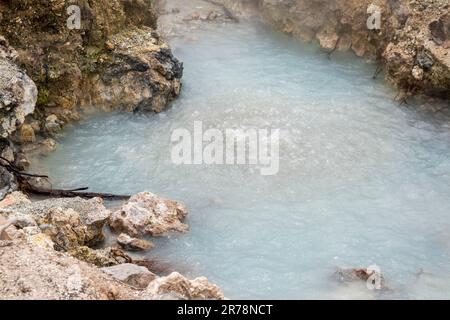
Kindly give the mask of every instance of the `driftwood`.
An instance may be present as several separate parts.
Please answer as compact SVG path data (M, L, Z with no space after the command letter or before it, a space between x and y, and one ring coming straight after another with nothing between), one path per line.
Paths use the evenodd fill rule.
M38 195L53 197L71 197L92 198L99 197L104 199L113 200L126 200L130 198L130 195L121 195L105 193L88 192L74 191L77 190L86 190L89 188L82 188L73 190L55 189L49 189L34 187L26 186L23 191Z
M49 179L48 175L41 175L24 172L20 170L10 161L5 158L0 156L0 166L4 168L14 176L18 183L19 189L20 190L26 193L50 197L57 198L66 197L70 197L93 198L98 197L110 200L127 200L131 195L120 195L107 193L87 192L88 187L85 187L67 190L63 189L44 188L33 185L30 181L30 178L38 178Z

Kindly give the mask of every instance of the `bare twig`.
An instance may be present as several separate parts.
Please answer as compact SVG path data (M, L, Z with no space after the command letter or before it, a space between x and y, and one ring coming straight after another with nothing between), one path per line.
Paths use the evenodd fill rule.
M0 160L5 163L0 162L0 166L4 167L7 171L14 175L18 183L20 190L28 193L47 196L50 197L72 197L93 198L98 197L111 200L125 200L131 197L128 195L119 195L107 193L85 192L81 192L88 190L88 187L84 187L66 190L64 189L54 189L52 188L48 189L39 187L34 185L30 183L30 178L40 178L49 179L48 175L43 175L27 173L20 170L11 162L5 158L0 156Z

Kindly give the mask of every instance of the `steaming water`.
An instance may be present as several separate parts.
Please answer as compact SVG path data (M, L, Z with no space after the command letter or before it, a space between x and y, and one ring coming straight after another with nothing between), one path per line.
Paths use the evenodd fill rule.
M190 36L172 39L175 54L185 62L184 88L181 96L168 111L158 115L127 114L99 115L66 131L56 152L35 162L34 170L51 171L54 186L69 187L90 186L93 191L132 193L147 190L186 203L190 211L188 220L191 230L188 234L157 240L158 248L147 255L163 258L189 276L204 275L222 287L229 298L450 298L450 119L443 113L427 114L414 107L400 107L392 100L396 93L381 81L371 80L376 67L347 54L335 54L330 60L314 46L298 43L257 23L249 23L214 25L192 31ZM203 120L205 127L281 128L280 173L274 176L261 176L256 168L245 166L174 166L170 159L170 133L177 128L192 129L195 120ZM366 267L373 264L380 266L390 290L378 293L367 290L364 284L340 284L332 277L337 267Z

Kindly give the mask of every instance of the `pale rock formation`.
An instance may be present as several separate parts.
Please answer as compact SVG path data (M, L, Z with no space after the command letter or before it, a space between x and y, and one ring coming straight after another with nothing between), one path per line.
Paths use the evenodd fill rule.
M66 251L81 246L92 246L104 240L103 228L110 216L110 211L105 208L101 199L97 198L86 200L79 198L54 199L32 202L26 202L16 203L6 207L3 214L10 213L10 217L19 213L28 216L35 220L45 234L50 236L55 244L55 249Z
M158 278L150 283L145 292L144 297L151 299L162 299L160 298L173 299L200 300L224 300L224 295L219 287L209 282L207 278L203 277L200 277L193 280L189 280L177 272L174 272L167 276Z
M17 55L16 51L10 47L4 37L0 36L0 136L7 139L20 125L24 123L26 116L34 112L35 104L37 100L37 90L36 86L26 73L15 64Z
M102 271L116 279L129 285L133 287L140 288L146 288L151 281L155 280L156 275L150 272L147 268L139 266L129 263L124 263L126 264L121 264L110 267L101 268Z
M185 206L175 201L161 198L156 195L149 192L143 192L133 196L118 210L112 213L110 220L110 225L113 230L120 232L124 232L134 237L146 235L155 236L161 236L171 232L184 232L188 230L188 226L182 222L187 215L187 210Z

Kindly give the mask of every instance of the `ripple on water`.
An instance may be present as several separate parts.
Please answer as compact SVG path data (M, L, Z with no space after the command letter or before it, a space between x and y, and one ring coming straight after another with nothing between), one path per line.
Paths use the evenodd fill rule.
M192 31L197 41L174 39L175 54L185 62L184 88L181 96L169 110L159 115L108 114L94 117L67 131L58 150L47 157L34 162L34 170L50 170L55 185L62 187L90 186L93 191L129 193L147 190L186 202L190 210L191 233L158 240L158 247L150 256L162 256L171 263L190 267L189 275L205 275L223 287L227 296L235 298L437 298L450 298L449 238L450 222L450 136L448 122L442 113L430 114L399 106L391 100L396 94L380 80L371 80L375 67L350 55L337 53L329 60L314 46L300 44L257 23L243 23L218 26L211 25L208 29ZM280 171L277 176L265 177L245 167L211 166L174 166L170 160L170 137L172 130L182 127L192 129L195 120L202 120L206 126L224 128L236 126L281 128ZM369 293L363 285L340 286L331 278L336 267L360 267L372 264L380 266L392 291L381 294Z

